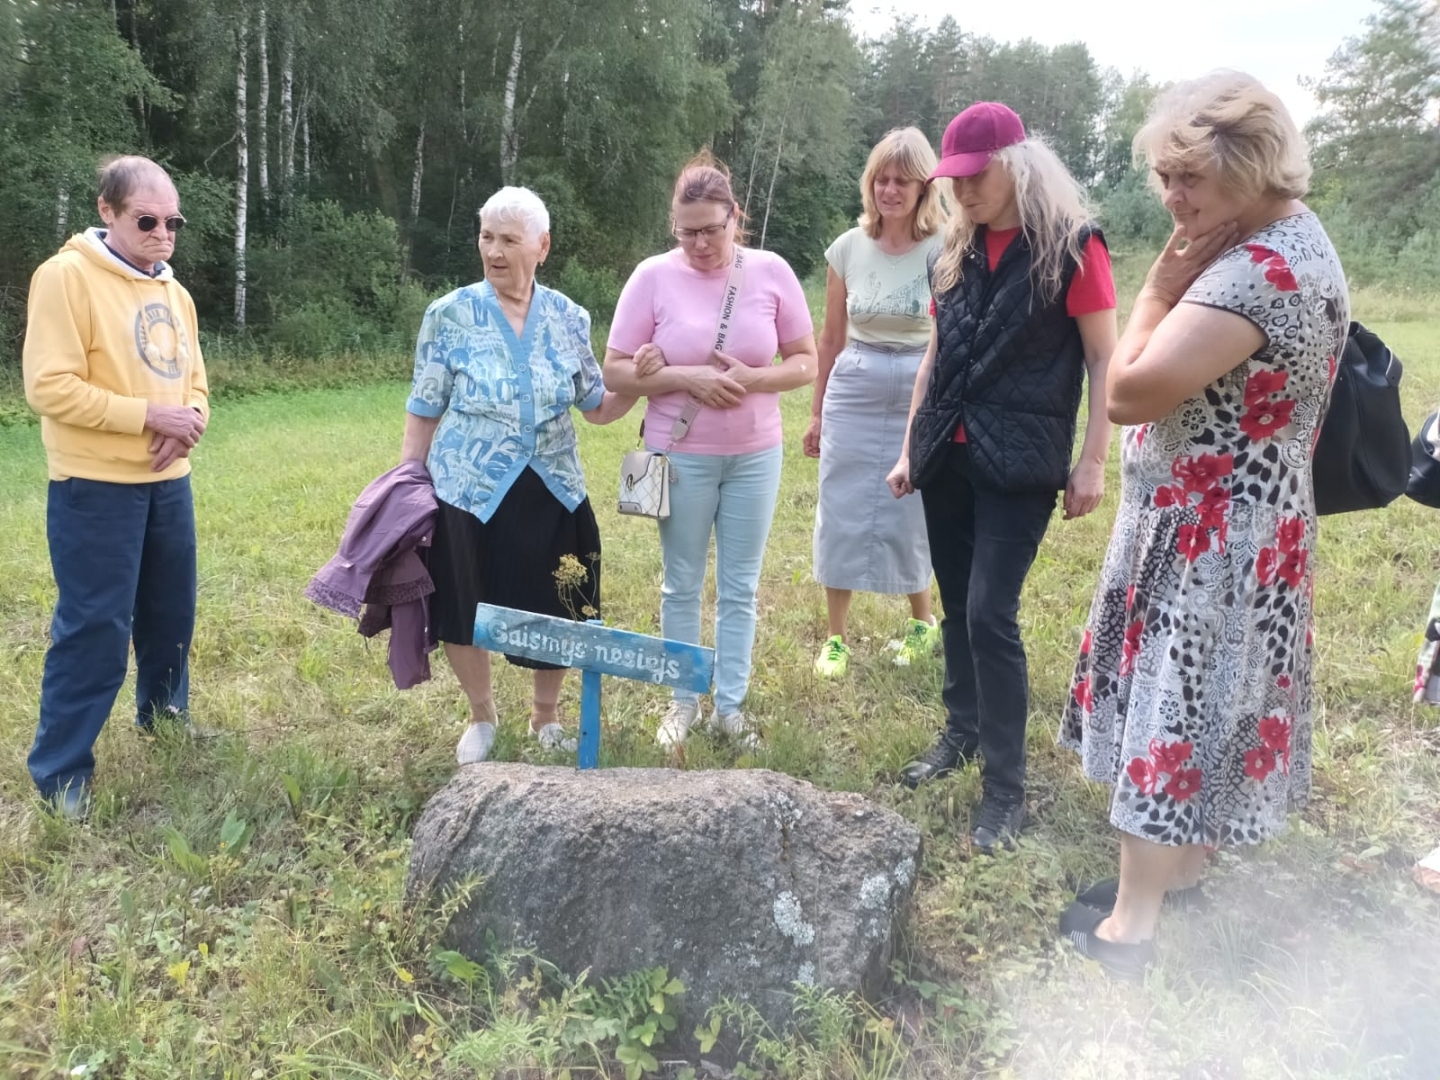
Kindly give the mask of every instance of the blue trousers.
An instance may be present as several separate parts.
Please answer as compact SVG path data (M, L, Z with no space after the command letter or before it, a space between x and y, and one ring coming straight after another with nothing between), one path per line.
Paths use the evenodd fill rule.
M197 579L195 519L189 476L155 483L123 484L75 478L49 482L46 532L58 597L51 625L51 644L45 658L37 732L27 765L42 796L49 797L76 781L88 781L94 770L93 748L127 674L129 648L133 636L137 667L137 725L149 726L158 712L188 707L188 658L195 620Z
M748 689L757 617L757 593L764 553L779 491L783 450L777 447L768 450L732 455L670 454L677 478L671 488L671 516L659 522L664 571L661 608L662 634L669 639L698 644L701 639L701 600L711 535L715 536L717 596L715 640L715 709L726 714L740 710ZM675 698L692 699L695 695L677 690Z

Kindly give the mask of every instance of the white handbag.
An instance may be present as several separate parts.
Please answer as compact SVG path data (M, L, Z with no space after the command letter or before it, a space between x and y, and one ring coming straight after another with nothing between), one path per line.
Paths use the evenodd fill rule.
M668 518L670 514L670 464L666 454L641 448L623 454L617 509L619 513L660 519Z
M673 468L667 456L673 447L686 436L701 407L701 402L690 396L672 426L670 441L665 451L652 451L643 447L643 423L641 429L642 447L623 454L617 508L619 514L665 519L670 516L670 486L674 481ZM736 300L742 281L743 250L737 244L728 277L716 334L715 351L722 351L730 330L736 306Z

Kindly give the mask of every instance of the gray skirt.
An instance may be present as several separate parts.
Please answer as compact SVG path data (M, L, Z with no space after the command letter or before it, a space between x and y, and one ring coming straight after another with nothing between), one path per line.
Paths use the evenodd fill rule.
M903 350L851 342L837 357L828 382L822 407L819 488L813 548L814 577L829 588L892 594L915 593L929 588L931 566L922 503L917 494L896 500L884 480L901 454L914 383L925 349Z

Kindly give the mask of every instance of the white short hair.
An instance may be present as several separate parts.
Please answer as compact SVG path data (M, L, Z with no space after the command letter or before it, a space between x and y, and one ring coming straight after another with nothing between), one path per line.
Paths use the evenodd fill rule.
M490 196L480 209L479 213L482 220L488 217L494 224L503 221L518 221L533 240L549 232L550 222L548 211L540 197L528 188L506 185Z

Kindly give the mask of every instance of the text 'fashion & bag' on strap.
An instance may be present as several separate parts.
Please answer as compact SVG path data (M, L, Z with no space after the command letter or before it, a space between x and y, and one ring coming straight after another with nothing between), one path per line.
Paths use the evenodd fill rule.
M743 248L736 245L722 301L714 347L714 352L721 352L732 328L739 293L743 279ZM670 442L667 448L667 452L688 435L691 426L703 407L701 402L692 396L688 396L684 406L672 425Z

